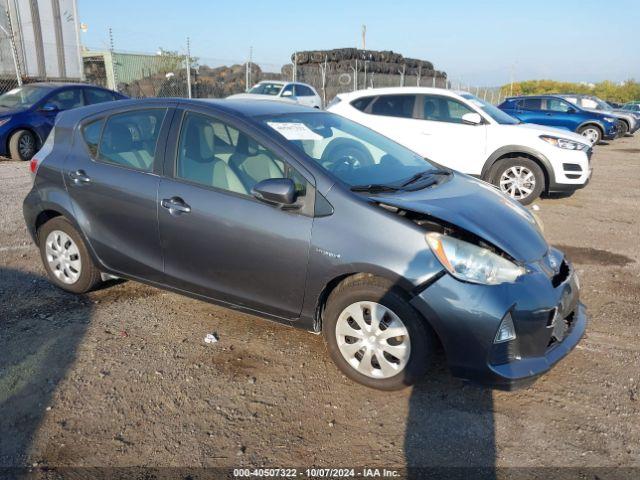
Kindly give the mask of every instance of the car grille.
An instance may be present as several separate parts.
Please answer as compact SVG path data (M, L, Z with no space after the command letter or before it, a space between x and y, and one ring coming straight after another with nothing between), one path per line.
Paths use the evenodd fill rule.
M556 317L553 327L552 333L547 346L547 349L551 348L557 344L563 341L571 332L574 324L575 318L575 313L573 310L570 314L563 318Z

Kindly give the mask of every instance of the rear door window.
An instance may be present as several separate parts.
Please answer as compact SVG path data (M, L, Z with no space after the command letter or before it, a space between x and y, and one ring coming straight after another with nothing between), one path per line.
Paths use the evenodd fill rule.
M108 118L101 135L97 160L142 171L151 172L153 168L156 147L163 120L166 114L166 109L148 109L116 114Z
M542 102L540 98L527 98L519 101L518 104L519 107L525 110L541 110L542 108Z
M377 98L373 96L368 96L370 97L365 97L359 98L351 102L351 105L358 110L362 111L364 112L371 103L374 98Z
M415 95L381 95L376 99L371 108L371 114L378 115L405 118L413 118L413 114L415 105L416 97Z
M92 158L97 158L100 137L105 120L101 119L92 122L88 124L83 127L82 132L83 138L86 144Z

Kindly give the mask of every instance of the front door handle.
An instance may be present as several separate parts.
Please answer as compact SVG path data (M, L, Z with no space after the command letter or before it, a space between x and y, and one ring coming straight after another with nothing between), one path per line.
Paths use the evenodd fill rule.
M87 184L91 182L91 180L84 170L80 169L79 169L69 173L69 177L70 177L74 184L79 185Z
M178 215L184 213L188 213L191 211L191 207L187 204L179 197L173 197L168 199L164 199L160 202L162 207L168 209L170 214L174 215Z

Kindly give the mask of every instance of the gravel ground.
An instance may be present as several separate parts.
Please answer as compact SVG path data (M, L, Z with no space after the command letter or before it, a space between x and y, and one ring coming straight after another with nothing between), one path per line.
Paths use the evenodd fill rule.
M572 354L530 388L513 392L498 392L467 385L451 377L440 361L426 380L412 389L391 393L373 391L345 379L331 363L319 336L131 282L116 282L80 298L57 290L46 281L37 250L32 246L22 220L21 201L31 185L27 164L5 161L0 164L0 465L79 466L349 466L631 466L640 467L640 256L638 215L640 211L640 138L626 138L597 148L594 158L595 174L590 185L569 198L538 201L548 240L564 249L577 266L590 319L587 336ZM215 331L220 342L205 345L203 337Z

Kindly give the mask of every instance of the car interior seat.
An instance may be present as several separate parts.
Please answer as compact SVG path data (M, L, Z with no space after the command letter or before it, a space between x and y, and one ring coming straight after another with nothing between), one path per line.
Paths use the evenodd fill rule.
M263 180L273 178L284 178L284 165L279 161L274 160L272 157L260 149L257 143L245 135L241 133L238 137L236 149L229 159L229 166L238 176L244 185L249 191L258 183Z
M195 122L187 126L182 149L181 148L178 175L182 178L206 185L238 193L247 194L248 192L234 171L222 160L215 156L216 137L210 124L199 124Z

